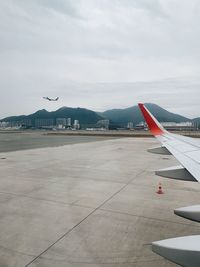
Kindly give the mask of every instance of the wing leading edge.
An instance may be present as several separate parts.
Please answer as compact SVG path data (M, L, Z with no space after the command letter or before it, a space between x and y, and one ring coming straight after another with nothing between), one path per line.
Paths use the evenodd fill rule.
M161 143L163 148L170 152L182 165L157 171L156 174L167 177L175 179L192 181L196 181L200 182L200 143L192 138L190 138L170 133L164 129L160 123L159 123L145 106L145 105L140 103L138 105L151 132L157 139ZM196 267L200 266L200 235L195 236L187 236L158 241L152 243L152 250L156 253L169 260L182 266L189 267ZM195 206L186 207L180 208L175 210L174 213L184 218L199 222L200 222L200 204ZM159 152L159 148L156 148L150 151L157 153ZM167 152L160 148L161 154Z

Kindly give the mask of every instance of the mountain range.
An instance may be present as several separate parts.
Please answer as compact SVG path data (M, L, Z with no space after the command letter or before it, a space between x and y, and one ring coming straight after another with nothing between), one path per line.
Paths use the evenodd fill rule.
M72 121L77 120L79 120L80 124L85 124L83 125L92 124L96 124L97 122L98 121L103 119L100 115L95 112L94 111L83 108L77 108L63 107L55 111L49 112L47 110L43 109L36 112L32 114L26 116L24 115L7 117L1 120L2 121L16 122L20 122L31 121L31 125L34 126L35 124L35 120L38 119L51 119L55 122L57 118L71 118Z
M135 125L144 120L138 106L135 106L124 109L116 109L108 110L100 114L104 117L110 119L110 120L115 122L122 126L127 124L129 122L133 122L134 126ZM190 121L190 119L177 114L171 113L166 110L155 104L149 103L145 103L146 106L150 111L158 120L158 121L165 122L183 122Z
M139 109L137 105L135 106L123 109L114 109L108 110L104 112L97 112L83 108L77 108L63 107L55 111L49 112L44 109L38 111L32 114L26 116L26 115L7 117L0 120L3 121L18 122L27 120L31 120L33 126L35 119L51 119L56 120L56 118L71 118L73 122L74 119L79 120L80 124L89 125L96 124L98 120L109 119L111 124L112 125L118 127L126 127L128 122L133 122L133 126L144 120ZM147 107L158 120L164 122L178 122L195 121L198 125L200 122L200 118L196 118L192 120L186 117L176 114L170 112L155 104L149 103L145 103Z

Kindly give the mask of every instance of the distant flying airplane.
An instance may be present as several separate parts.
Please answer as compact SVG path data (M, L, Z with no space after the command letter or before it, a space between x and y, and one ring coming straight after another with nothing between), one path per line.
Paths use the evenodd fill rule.
M162 126L144 105L140 103L138 105L151 132L162 145L161 147L152 148L147 151L159 154L172 155L179 161L181 165L159 170L155 173L158 175L178 180L200 182L200 142L191 138L170 133L162 127ZM185 267L196 267L200 266L200 235L193 235L191 236L186 236L158 241L152 243L152 250L156 253L173 262ZM174 214L193 221L200 222L200 205L179 208L174 210Z
M49 101L56 101L60 98L59 97L55 98L55 99L47 97L43 97L43 99L45 99Z

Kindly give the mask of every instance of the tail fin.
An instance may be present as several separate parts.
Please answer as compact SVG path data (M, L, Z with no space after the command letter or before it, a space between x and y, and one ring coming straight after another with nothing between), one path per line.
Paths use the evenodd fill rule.
M145 106L144 104L140 103L138 105L148 126L152 134L155 136L161 135L167 132L163 127L157 120L150 112Z

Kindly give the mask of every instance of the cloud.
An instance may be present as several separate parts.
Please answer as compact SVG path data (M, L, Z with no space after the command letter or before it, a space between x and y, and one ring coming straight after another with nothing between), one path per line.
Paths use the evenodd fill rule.
M0 83L2 114L10 114L18 112L26 114L44 106L40 99L44 95L50 94L55 97L59 93L63 102L58 103L65 105L83 106L101 110L105 108L121 106L125 107L130 105L134 99L143 99L147 102L157 101L167 107L184 111L183 102L185 106L185 115L198 115L196 111L189 110L185 105L194 102L200 97L193 76L199 77L200 59L200 31L199 27L200 19L199 15L200 5L198 0L187 1L159 0L115 0L111 1L103 0L60 0L56 1L50 0L9 0L0 2L0 54L1 58L0 65ZM180 77L174 82L165 81L169 77ZM176 95L184 92L183 99L180 103ZM189 82L184 85L184 77L190 77ZM195 100L188 90L194 90ZM9 106L4 104L5 99L10 102ZM163 81L151 83L152 80ZM137 81L143 82L138 86ZM11 96L12 102L8 95L8 91Z
M67 0L32 0L32 3L38 5L47 9L55 11L62 14L77 18L79 18L79 14L80 15L77 8L76 9L75 1L69 0L65 1ZM30 1L29 2L30 4Z
M164 19L168 17L167 13L166 13L163 5L163 1L155 0L147 1L149 0L132 0L134 1L129 0L125 0L124 2L123 0L123 4L129 8L131 7L132 8L143 10L144 12L148 12L148 15L154 16L155 18L159 18ZM118 1L119 6L121 2L120 0L119 0Z

